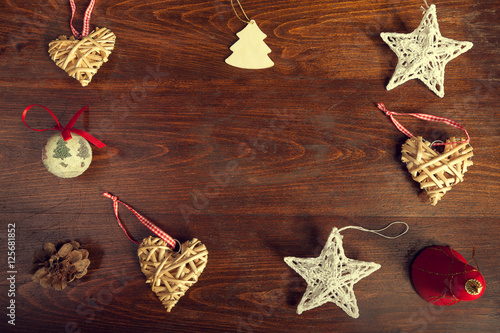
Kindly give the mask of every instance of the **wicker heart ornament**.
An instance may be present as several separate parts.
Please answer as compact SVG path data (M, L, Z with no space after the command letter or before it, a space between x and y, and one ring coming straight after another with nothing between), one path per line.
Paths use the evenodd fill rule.
M408 170L414 180L420 183L420 187L426 191L430 201L433 206L455 185L464 181L464 176L470 166L472 166L473 149L470 144L470 137L466 129L454 120L427 114L415 113L398 113L387 110L383 103L378 103L377 107L389 117L398 130L410 138L402 145L402 162L406 164ZM461 130L465 133L467 139L459 139L452 137L445 142L439 141L430 142L424 139L420 136L415 136L400 123L395 118L396 115L405 116L411 116L423 120L433 122L440 122ZM434 146L443 146L444 148L442 153L435 150Z
M155 225L124 202L120 201L117 197L105 192L104 196L113 200L113 208L118 223L129 239L139 245L138 254L141 270L146 277L146 282L150 285L152 290L162 303L168 313L172 309L191 286L195 284L206 266L208 258L208 252L205 245L195 238L181 244ZM146 238L140 243L132 238L121 222L118 213L118 204L121 204L131 211L138 219L145 226L159 237L154 237L150 236Z
M68 75L79 81L82 86L87 86L103 63L107 62L109 56L114 48L116 37L112 31L106 28L96 28L94 31L78 40L73 36L69 37L62 35L55 40L49 43L49 55L56 65L68 73Z
M426 191L432 205L436 205L439 200L455 185L464 181L464 176L468 169L473 163L471 159L473 155L473 149L470 144L453 137L447 140L444 150L441 154L431 147L431 142L427 141L420 136L410 138L402 145L402 162L406 164L408 170L415 181L420 183L420 187Z
M197 282L207 263L208 253L205 245L195 238L182 244L179 253L175 252L169 247L165 241L160 238L150 236L144 239L138 249L138 255L142 272L146 277L146 283L150 284L151 288L169 313L178 301L186 292L191 286Z

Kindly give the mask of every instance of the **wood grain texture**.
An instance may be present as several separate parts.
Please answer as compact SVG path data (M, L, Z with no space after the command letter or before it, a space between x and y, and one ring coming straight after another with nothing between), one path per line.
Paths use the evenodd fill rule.
M47 43L64 33L69 34L69 4L64 0L37 1L9 0L0 3L0 201L2 245L7 243L7 224L16 223L16 327L7 324L7 247L3 245L0 286L1 332L464 332L492 332L498 330L500 207L500 114L498 108L499 1L460 0L435 3L442 36L475 43L472 49L446 65L445 98L439 98L416 79L390 91L384 90L398 61L395 55L379 36L380 32L412 32L422 18L421 1L297 1L242 0L247 15L258 23L275 65L268 70L250 71L227 66L224 61L244 24L235 17L229 1L177 0L142 1L99 0L92 16L91 27L108 27L118 36L114 51L87 88L82 86L50 61ZM375 106L379 101L395 112L421 112L454 119L469 129L475 162L461 182L433 208L400 161L400 147L406 139ZM199 280L168 315L144 281L136 256L137 248L117 226L110 200L101 196L104 191L112 192L182 242L197 236L209 249L208 265ZM332 228L355 225L378 229L397 219L409 223L411 231L397 241L353 230L344 231L344 248L349 258L380 263L383 268L354 285L361 318L354 320L332 303L298 315L294 312L307 284L283 262L283 256L317 257ZM431 307L416 294L409 279L409 265L417 252L429 245L449 245L470 259L473 249L488 286L482 299L443 308ZM82 106L91 105L74 126L89 131L109 146L93 150L94 158L89 170L76 179L60 179L48 173L41 162L41 148L51 133L32 132L20 121L23 108L34 103L49 107L64 125ZM90 252L90 273L61 292L46 290L31 282L29 272L32 254L46 242L77 238ZM399 120L415 134L434 140L460 134L455 128L404 117ZM123 221L137 240L151 235L130 213L121 209ZM34 108L27 117L32 127L50 127L54 124L48 114ZM77 30L88 1L78 2Z

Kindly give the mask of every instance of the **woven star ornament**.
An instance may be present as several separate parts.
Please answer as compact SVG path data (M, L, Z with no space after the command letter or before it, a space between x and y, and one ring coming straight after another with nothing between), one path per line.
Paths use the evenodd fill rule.
M353 288L354 284L373 273L382 266L376 263L354 260L345 256L342 241L343 237L339 232L350 228L377 234L385 238L394 239L403 235L409 230L409 226L405 222L397 222L393 222L384 228L377 230L371 230L356 226L349 226L338 229L334 227L331 232L325 245L319 257L315 258L307 258L285 257L284 261L294 270L305 279L308 285L306 290L297 308L297 313L300 314L305 311L318 307L328 302L332 302L338 306L350 316L354 318L359 318L359 311ZM397 236L386 236L380 233L395 224L403 224L407 228Z
M442 36L438 24L435 5L431 5L425 12L419 27L409 34L397 33L381 33L381 37L390 47L398 57L398 64L390 81L386 88L390 90L412 79L419 79L432 91L440 97L444 97L444 83L445 67L448 62L472 48L473 43L457 41Z
M287 257L284 259L287 264L306 280L308 286L297 308L297 313L300 314L305 311L318 307L328 302L333 302L353 318L359 318L359 311L353 288L354 284L363 278L377 270L381 267L378 263L359 261L345 257L342 241L343 236L339 232L338 228L333 228L327 241L319 257L315 258L303 258Z

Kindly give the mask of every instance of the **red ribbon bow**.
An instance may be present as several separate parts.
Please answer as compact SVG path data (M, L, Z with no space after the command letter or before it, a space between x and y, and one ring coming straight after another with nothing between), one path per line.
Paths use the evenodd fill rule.
M84 111L88 109L88 105L84 107L74 115L66 126L62 127L58 121L57 117L47 108L41 105L34 104L27 107L24 111L22 115L22 119L25 125L32 130L37 131L58 130L62 132L62 136L65 141L71 140L71 133L77 134L81 136L91 143L98 147L98 148L102 148L106 146L105 144L90 134L82 130L74 129L73 126L79 117ZM25 119L28 111L35 106L39 106L43 108L48 112L49 112L56 122L56 124L53 128L41 129L35 129L31 127L27 124Z

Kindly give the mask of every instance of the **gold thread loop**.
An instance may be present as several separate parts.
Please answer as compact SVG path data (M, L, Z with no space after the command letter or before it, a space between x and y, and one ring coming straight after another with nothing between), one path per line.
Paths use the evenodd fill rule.
M476 250L473 246L472 252L473 250L472 257L467 263L469 264L469 263L474 260L476 267L477 271L480 271L478 262L477 261L475 257L476 251Z
M250 20L244 10L239 0L236 0L242 12L246 19L246 21L241 18L238 13L234 5L233 0L231 0L231 4L234 12L239 20L246 23L250 23Z

